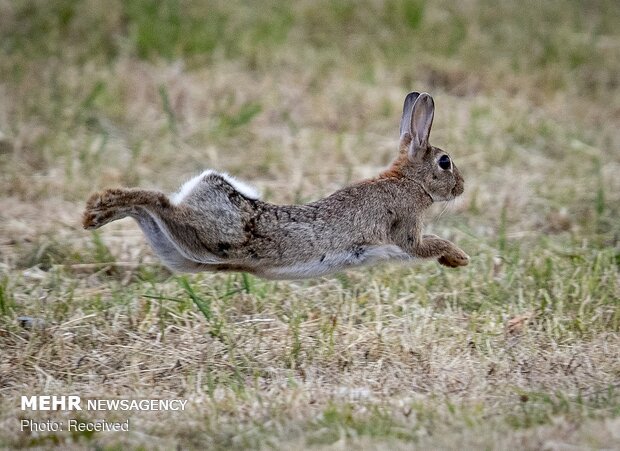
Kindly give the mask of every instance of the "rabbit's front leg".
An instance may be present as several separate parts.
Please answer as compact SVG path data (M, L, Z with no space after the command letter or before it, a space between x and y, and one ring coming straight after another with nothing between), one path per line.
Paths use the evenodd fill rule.
M437 258L438 262L444 266L453 267L466 266L469 262L469 256L463 251L450 241L440 238L435 235L424 235L420 241L415 251L417 256L423 258Z

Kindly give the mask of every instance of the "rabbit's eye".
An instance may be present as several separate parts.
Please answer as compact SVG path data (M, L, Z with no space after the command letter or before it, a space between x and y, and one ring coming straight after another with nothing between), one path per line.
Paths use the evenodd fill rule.
M451 163L450 159L448 155L442 155L438 161L438 163L441 169L445 170L449 170L451 167Z

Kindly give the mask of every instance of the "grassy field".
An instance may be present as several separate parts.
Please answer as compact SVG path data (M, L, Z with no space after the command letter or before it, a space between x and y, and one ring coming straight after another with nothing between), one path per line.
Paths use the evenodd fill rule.
M620 6L616 0L527 2L390 0L265 2L176 0L21 0L0 2L0 447L239 449L250 448L305 449L620 449ZM413 89L432 93L437 103L432 143L450 151L465 178L466 193L446 210L440 205L428 218L427 230L457 242L472 258L469 267L451 271L431 261L411 267L379 266L308 281L266 281L243 274L172 275L157 262L132 220L119 221L93 234L80 229L80 214L89 192L108 186L156 187L169 192L204 168L222 169L257 186L268 201L285 203L315 200L354 180L376 174L396 156L402 99ZM85 398L187 398L185 412L25 412L19 409L21 395L77 394ZM129 433L19 433L21 418L131 421Z

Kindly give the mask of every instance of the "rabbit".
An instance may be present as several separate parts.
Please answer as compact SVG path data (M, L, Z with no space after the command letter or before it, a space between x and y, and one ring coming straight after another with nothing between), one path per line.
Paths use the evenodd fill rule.
M182 185L178 192L170 196L158 191L133 188L108 189L90 196L83 215L83 226L87 229L96 229L110 222L126 217L134 218L144 233L149 244L165 265L176 272L229 271L247 272L268 279L297 279L321 276L353 267L387 261L409 262L418 259L437 259L440 264L450 267L466 266L469 261L468 255L451 242L433 235L423 235L423 214L433 203L452 200L464 192L464 180L448 153L428 143L434 115L434 100L428 93L411 92L405 98L400 126L399 154L391 166L374 178L358 182L339 190L327 197L304 205L277 205L262 201L253 188L227 174L208 170Z

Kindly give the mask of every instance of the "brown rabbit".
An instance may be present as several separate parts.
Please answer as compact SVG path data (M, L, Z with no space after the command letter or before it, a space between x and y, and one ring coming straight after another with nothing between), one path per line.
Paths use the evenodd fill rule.
M177 193L169 197L162 192L138 189L110 189L91 195L82 218L85 229L96 229L109 222L129 216L137 221L154 251L169 268L180 272L222 271L245 271L262 277L276 279L292 279L318 276L361 265L390 260L396 261L435 258L443 265L453 267L468 265L469 256L451 242L433 235L422 235L423 213L435 202L448 201L463 193L464 180L446 152L429 144L429 136L434 115L434 101L428 93L411 92L405 99L400 128L400 152L391 167L375 178L359 182L344 188L323 199L304 205L276 205L261 201L253 189L225 174L207 171L185 183Z

